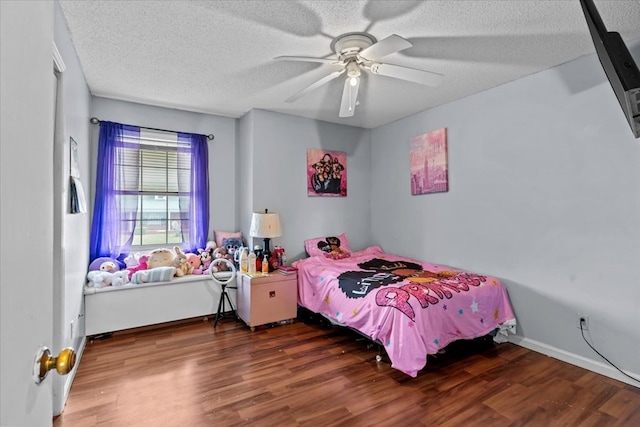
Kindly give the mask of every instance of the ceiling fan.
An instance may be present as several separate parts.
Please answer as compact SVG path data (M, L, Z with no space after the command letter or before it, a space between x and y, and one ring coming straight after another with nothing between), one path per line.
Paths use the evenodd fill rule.
M354 115L360 82L360 77L363 70L374 74L386 76L430 86L436 86L441 82L443 75L437 73L396 65L378 62L379 59L413 46L411 42L397 35L393 34L379 41L370 34L362 32L351 32L336 37L330 45L337 58L324 58L297 56L277 56L276 60L315 62L339 66L342 68L333 72L311 84L290 97L284 102L294 102L306 94L346 73L347 77L345 80L340 109L338 117L350 117Z

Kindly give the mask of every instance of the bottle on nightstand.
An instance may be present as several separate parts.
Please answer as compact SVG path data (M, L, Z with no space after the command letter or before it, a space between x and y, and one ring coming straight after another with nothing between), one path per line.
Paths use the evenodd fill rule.
M264 274L268 274L269 270L269 261L265 253L262 263L262 273Z
M251 251L248 256L248 274L252 274L256 273L256 254L252 251Z
M243 249L241 254L239 264L240 262L240 269L242 273L247 273L248 271L248 257L246 249Z

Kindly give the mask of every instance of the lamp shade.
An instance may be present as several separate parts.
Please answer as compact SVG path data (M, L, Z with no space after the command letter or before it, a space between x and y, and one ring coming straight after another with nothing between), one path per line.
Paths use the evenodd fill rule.
M282 234L279 215L278 213L261 213L253 212L249 233L251 237L266 238L272 238L281 236Z

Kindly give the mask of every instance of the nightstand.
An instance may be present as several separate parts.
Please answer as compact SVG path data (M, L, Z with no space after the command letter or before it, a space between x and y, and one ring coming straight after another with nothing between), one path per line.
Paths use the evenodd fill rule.
M293 320L297 314L297 272L286 274L276 271L265 275L260 274L252 275L243 273L238 275L237 304L237 314L254 332L256 326L287 320Z

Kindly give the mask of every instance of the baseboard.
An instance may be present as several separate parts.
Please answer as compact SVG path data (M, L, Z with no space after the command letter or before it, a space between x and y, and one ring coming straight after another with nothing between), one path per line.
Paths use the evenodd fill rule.
M568 363L625 383L632 386L640 388L640 384L627 377L611 366L604 363L590 359L584 357L531 339L516 335L509 335L509 342ZM623 371L632 377L637 378L640 382L640 375L627 371Z

